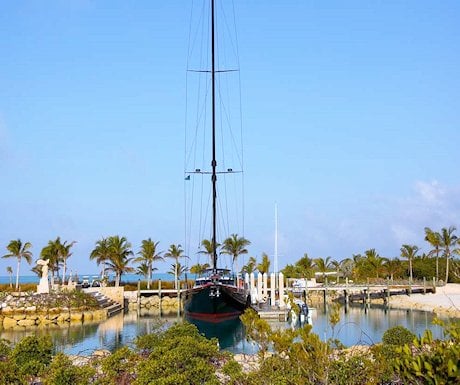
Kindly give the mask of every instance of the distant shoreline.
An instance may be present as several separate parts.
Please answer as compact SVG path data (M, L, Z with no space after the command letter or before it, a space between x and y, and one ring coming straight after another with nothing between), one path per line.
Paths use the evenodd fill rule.
M19 278L19 284L26 284L30 283L37 284L39 283L39 277L36 275L21 275ZM134 274L123 274L122 277L122 282L129 283L138 282L138 280L145 281L147 280L142 276ZM151 281L155 281L159 279L163 281L168 281L173 282L174 278L171 274L165 273L154 273ZM10 284L10 276L0 276L0 284ZM96 274L78 274L79 278L86 277L99 277L99 274L95 273ZM14 274L12 278L13 286L16 281L16 277ZM187 276L190 280L195 276L192 274ZM185 279L184 275L181 279Z
M436 293L418 294L414 294L405 296L394 296L390 297L390 304L391 308L404 309L410 309L431 312L437 314L456 318L460 318L460 284L446 284L445 286L437 287L436 289Z

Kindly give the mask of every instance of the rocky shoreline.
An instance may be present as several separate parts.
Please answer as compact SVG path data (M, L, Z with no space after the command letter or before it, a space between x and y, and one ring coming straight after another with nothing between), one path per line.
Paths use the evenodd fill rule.
M41 327L55 325L66 324L72 322L77 322L100 321L107 318L107 310L100 308L94 303L82 304L78 306L72 306L72 298L64 294L30 294L12 295L10 294L0 299L0 327L4 329L23 329L26 327Z

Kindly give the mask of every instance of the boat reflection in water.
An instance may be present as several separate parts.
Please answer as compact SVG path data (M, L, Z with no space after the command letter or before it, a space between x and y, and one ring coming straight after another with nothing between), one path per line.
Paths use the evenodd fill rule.
M238 316L217 322L211 322L199 319L185 317L186 320L196 326L201 334L210 339L213 338L217 338L219 342L219 348L231 351L234 346L239 346L245 342L245 334L243 325Z

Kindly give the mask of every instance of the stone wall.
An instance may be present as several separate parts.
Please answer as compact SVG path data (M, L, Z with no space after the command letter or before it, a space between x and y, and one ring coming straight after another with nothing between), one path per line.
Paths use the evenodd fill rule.
M124 287L99 287L95 288L88 288L83 290L86 292L99 292L111 300L120 304L123 306L124 302Z
M53 324L62 324L72 322L83 322L107 319L107 313L106 309L90 310L66 309L52 308L45 312L37 312L36 309L31 309L23 311L12 310L7 312L3 310L0 314L0 326L5 329L20 327L45 326Z
M141 297L140 302L140 308L143 309L160 308L160 298L157 294L149 297ZM172 308L177 308L179 303L176 297L172 297L164 296L161 300L161 309ZM125 297L128 302L128 307L131 311L138 308L137 292L133 292L137 295L129 295Z

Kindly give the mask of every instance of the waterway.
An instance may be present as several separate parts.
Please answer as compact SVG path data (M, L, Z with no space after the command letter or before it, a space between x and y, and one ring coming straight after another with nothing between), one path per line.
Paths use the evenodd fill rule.
M62 351L68 354L90 355L96 349L106 349L113 351L124 345L133 346L134 341L137 336L149 333L160 327L164 327L178 320L182 320L182 316L175 314L161 315L157 312L141 312L133 311L119 314L99 323L89 324L72 324L64 327L42 328L26 328L19 330L0 330L0 337L16 342L27 335L38 335L49 334L52 338L57 351ZM435 316L431 313L407 310L386 309L379 307L368 307L357 306L340 309L340 321L333 329L328 321L329 317L329 311L323 307L312 310L312 332L318 334L323 341L329 338L337 338L346 346L359 344L370 345L381 341L383 333L389 328L400 325L412 330L415 334L420 335L427 329L432 330L434 338L443 338L442 328L432 324ZM208 337L217 337L221 348L236 353L256 353L257 347L246 339L244 328L239 319L234 319L219 324L200 322L196 322L198 329ZM280 322L270 322L273 328L284 328L291 327L290 323Z

